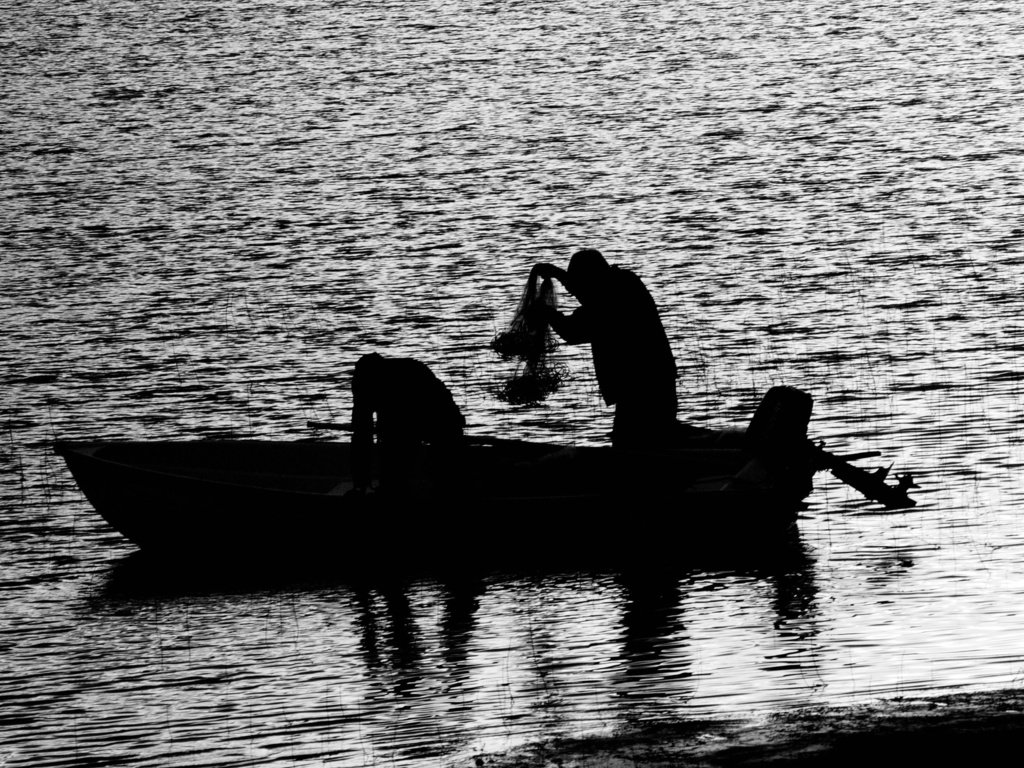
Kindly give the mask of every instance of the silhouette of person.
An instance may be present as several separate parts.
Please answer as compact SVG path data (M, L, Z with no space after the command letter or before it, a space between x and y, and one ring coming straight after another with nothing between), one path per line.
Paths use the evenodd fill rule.
M535 306L536 319L545 319L567 344L590 343L599 390L606 404L615 407L612 437L613 445L620 447L652 447L670 445L703 430L677 422L676 363L655 302L641 279L632 271L609 264L596 249L582 249L572 255L567 270L545 263L534 265L533 272L542 279L557 279L581 305L570 316L543 305Z
M417 465L422 456L422 446L426 443L437 446L444 452L462 443L465 420L448 389L423 362L408 358L385 358L376 352L362 356L356 363L352 383L352 454L354 487L357 492L364 492L371 487L374 422L375 415L380 462L380 488L388 492L407 494L423 483L416 476Z

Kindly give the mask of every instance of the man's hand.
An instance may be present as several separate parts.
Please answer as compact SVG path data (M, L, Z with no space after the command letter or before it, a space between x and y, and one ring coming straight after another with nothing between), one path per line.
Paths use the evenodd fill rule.
M536 263L532 270L532 275L536 276L542 279L557 279L564 282L565 274L564 270L550 263Z

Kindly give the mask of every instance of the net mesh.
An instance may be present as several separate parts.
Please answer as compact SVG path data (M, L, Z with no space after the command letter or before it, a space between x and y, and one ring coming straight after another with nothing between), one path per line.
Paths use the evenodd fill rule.
M496 334L490 347L504 359L518 361L519 365L512 377L499 387L497 393L498 398L512 404L528 404L538 402L557 390L566 375L566 367L549 362L547 355L557 347L551 328L544 315L535 311L542 306L552 309L558 307L553 283L549 278L538 283L536 274L530 275L515 314L507 330Z

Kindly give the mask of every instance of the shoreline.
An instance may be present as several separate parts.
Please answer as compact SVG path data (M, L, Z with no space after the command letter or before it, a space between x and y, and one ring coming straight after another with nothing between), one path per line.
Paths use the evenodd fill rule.
M755 722L739 719L703 720L653 726L612 736L558 740L530 745L498 755L483 755L454 765L478 768L663 768L675 767L730 768L765 765L803 767L863 763L871 767L919 765L925 762L941 765L962 761L1002 763L1017 755L1024 732L1024 689L1004 689L986 692L966 692L932 696L894 698L847 706L811 706L772 714Z

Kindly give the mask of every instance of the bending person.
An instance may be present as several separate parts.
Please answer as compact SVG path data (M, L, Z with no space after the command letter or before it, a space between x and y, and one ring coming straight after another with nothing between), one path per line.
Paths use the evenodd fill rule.
M353 408L352 413L352 448L354 489L364 492L370 488L373 469L373 437L376 430L379 451L380 489L398 494L409 494L422 485L422 478L416 477L424 443L432 444L446 451L462 443L465 420L447 387L421 361L405 358L386 358L373 352L357 360L352 381Z

